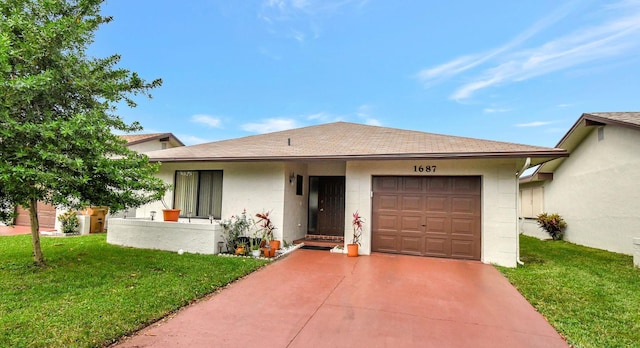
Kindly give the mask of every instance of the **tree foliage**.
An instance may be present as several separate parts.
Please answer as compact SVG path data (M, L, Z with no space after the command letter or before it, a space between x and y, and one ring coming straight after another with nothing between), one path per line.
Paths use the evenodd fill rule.
M113 18L101 15L100 10L103 0L2 0L0 4L0 219L11 220L12 206L21 205L30 208L32 220L32 235L37 238L37 218L35 202L39 201L75 208L87 205L108 205L112 212L137 206L159 198L167 188L162 181L152 175L158 170L157 164L150 164L147 157L129 150L114 132L132 132L142 129L137 122L128 124L115 114L117 105L125 103L132 107L137 106L132 97L139 95L150 97L149 91L163 83L159 78L148 83L132 71L117 67L121 56L115 55L104 58L89 57L86 52L99 26L110 22Z

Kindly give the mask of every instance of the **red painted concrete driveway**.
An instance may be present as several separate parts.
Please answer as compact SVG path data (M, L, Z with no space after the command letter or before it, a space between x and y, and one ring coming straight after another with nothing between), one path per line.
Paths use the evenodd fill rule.
M351 258L325 251L297 250L287 257L252 274L205 300L181 311L174 317L145 329L118 346L123 347L355 347L567 347L566 343L546 321L493 266L474 262L379 254Z

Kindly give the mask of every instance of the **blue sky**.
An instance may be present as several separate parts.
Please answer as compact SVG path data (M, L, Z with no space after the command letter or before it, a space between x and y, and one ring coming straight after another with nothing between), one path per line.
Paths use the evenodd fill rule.
M165 0L106 0L102 12L115 20L99 29L89 54L101 57L116 53L122 54L121 66L138 72L145 79L163 78L165 84L152 92L154 99L137 98L138 108L119 107L118 113L128 122L139 121L147 132L171 132L188 145L342 120L346 121L421 131L553 147L583 112L640 110L640 0L580 1L537 0L533 1L494 0L482 1L285 0L244 1L212 0L169 1Z

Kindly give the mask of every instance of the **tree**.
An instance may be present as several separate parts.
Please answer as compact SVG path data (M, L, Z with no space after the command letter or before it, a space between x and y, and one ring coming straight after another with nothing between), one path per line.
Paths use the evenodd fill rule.
M112 211L135 207L160 198L167 188L160 179L152 175L158 171L158 164L150 164L147 157L129 150L114 131L131 132L143 129L137 122L128 124L115 114L117 105L125 102L131 107L136 107L133 96L142 95L151 98L150 90L162 84L159 78L149 83L140 78L137 73L116 67L121 57L116 54L105 58L87 57L86 50L99 26L110 22L113 18L100 15L101 0L3 0L0 4L0 217L5 221L10 220L16 204L29 209L35 263L43 266L44 260L40 246L39 228L36 205L38 201L74 208L90 205L108 205Z

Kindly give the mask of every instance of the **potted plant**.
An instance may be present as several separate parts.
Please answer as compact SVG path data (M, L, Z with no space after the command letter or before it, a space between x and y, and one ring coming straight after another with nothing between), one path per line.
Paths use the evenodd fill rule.
M230 218L222 220L219 224L221 225L225 232L225 238L227 246L227 250L230 252L234 251L241 244L246 246L247 236L250 230L255 224L254 220L249 216L247 214L245 209L241 214L232 216Z
M170 209L164 200L164 198L161 198L160 200L164 207L163 212L163 219L164 221L173 222L177 222L179 218L181 210L179 209Z
M250 241L250 247L252 256L256 258L259 257L260 257L262 251L260 249L260 244L259 240L256 240L256 238L251 238Z
M280 240L273 240L273 232L276 228L273 224L269 216L270 212L268 212L255 214L258 219L257 223L259 224L262 235L263 241L265 242L263 252L266 248L265 256L275 256L275 251L280 248Z
M364 220L359 214L357 210L352 216L353 217L352 224L353 230L353 234L351 243L347 245L348 255L350 257L357 257L359 253L358 252L358 248L360 245L360 241L362 232L362 228L364 223Z

